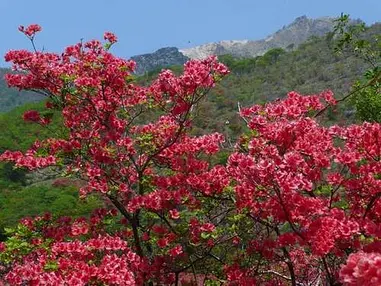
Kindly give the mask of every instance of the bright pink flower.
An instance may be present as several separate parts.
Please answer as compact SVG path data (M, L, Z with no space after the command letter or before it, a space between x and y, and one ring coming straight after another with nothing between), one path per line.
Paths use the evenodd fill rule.
M113 43L117 42L117 38L113 33L109 32L105 32L104 35L104 39L108 41L113 44Z
M41 31L43 29L37 24L31 24L33 25L29 25L26 29L25 27L21 25L18 29L27 36L33 38L36 33Z
M340 277L342 281L346 285L362 285L377 286L381 284L381 253L370 253L358 252L350 255L345 265L341 268L340 273Z

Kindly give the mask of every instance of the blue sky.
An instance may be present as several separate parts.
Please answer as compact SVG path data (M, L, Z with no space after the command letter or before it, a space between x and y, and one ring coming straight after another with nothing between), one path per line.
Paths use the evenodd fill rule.
M36 39L37 46L49 51L60 52L65 46L76 43L82 38L86 40L96 38L101 39L104 31L111 31L117 34L120 42L112 49L116 54L126 58L135 55L154 51L161 47L172 46L183 48L220 40L247 39L261 39L290 23L298 16L305 15L313 18L323 16L338 16L341 12L348 13L354 18L362 18L368 25L381 20L381 0L225 0L68 0L63 1L47 0L0 0L0 31L2 38L0 45L0 66L5 66L3 59L4 53L10 49L30 48L29 42L17 30L17 26L35 23L42 25L43 30Z

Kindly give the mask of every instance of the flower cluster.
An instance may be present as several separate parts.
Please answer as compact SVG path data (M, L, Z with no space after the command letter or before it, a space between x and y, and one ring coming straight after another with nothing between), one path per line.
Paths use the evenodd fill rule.
M37 284L46 283L52 285L88 285L91 281L108 284L113 283L120 285L134 285L139 284L146 272L144 261L129 248L126 241L121 237L104 234L98 234L98 227L104 218L113 214L105 210L97 210L89 222L85 218L71 222L70 218L64 218L54 221L50 215L23 220L22 223L27 229L17 235L21 245L16 248L10 243L3 244L1 250L3 256L16 258L20 249L28 249L28 253L19 259L14 259L11 270L4 276L5 282L15 285L23 285L27 283ZM30 239L29 231L34 233L34 237ZM84 236L87 240L83 241Z
M370 253L358 252L350 255L345 265L341 268L340 274L342 281L347 285L364 285L375 286L381 284L381 253Z
M104 39L108 41L112 44L117 42L117 38L116 35L110 32L106 32L105 34L104 32Z
M26 29L23 25L19 26L18 30L27 36L27 37L32 38L36 33L41 31L43 29L37 24L31 24L33 25L29 25Z
M346 251L361 250L362 244L359 240L362 234L378 237L380 224L379 215L379 171L381 167L378 159L381 154L376 142L381 139L381 125L366 123L360 125L323 127L311 115L324 108L324 101L328 104L336 104L331 92L326 91L321 94L310 96L302 96L294 92L289 93L286 99L262 106L258 105L241 110L241 114L248 123L251 133L241 138L237 145L237 151L230 156L227 169L233 177L237 209L252 219L252 223L267 232L253 232L258 237L252 241L256 247L254 252L258 251L271 263L281 260L286 261L291 251L303 250L305 259L318 263L326 264L326 257L333 256L341 258L341 264L345 261ZM328 265L334 272L325 273L328 280L338 276L339 266ZM320 274L309 266L310 282ZM284 264L284 273L291 271L291 264ZM296 262L292 267L294 272L298 266ZM264 248L262 241L268 243Z

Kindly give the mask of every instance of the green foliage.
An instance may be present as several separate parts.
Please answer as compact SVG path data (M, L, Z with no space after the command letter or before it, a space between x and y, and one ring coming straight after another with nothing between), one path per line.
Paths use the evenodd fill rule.
M364 121L373 122L377 122L381 123L381 87L379 83L365 87L362 87L361 81L359 81L353 87L355 90L360 89L355 95L351 101L355 105L356 109L356 113L359 118Z
M19 184L24 185L26 184L26 177L27 171L23 169L17 168L16 169L12 163L1 163L0 166L0 188L3 187L8 187L12 184L19 185Z
M58 133L61 137L65 136L64 130L62 128L62 117L56 112L54 113L44 108L45 102L40 102L36 103L29 103L14 109L8 113L0 114L0 130L3 130L0 134L0 153L2 153L6 150L17 150L26 151L34 143L36 139L42 140ZM52 117L52 123L46 127L44 127L34 123L24 122L23 117L24 111L33 110L40 111L42 115L47 115Z
M362 60L366 65L366 70L360 79L353 85L351 95L353 95L350 102L355 106L357 115L360 120L374 122L381 122L381 35L380 31L374 31L367 27L362 23L355 25L349 25L349 15L343 15L338 19L335 29L338 39L336 44L335 51L340 54L346 52L351 54Z
M5 235L10 237L6 242L6 251L0 253L0 259L6 264L10 263L14 261L19 261L24 256L31 252L33 249L33 245L29 241L33 236L35 234L24 225L19 224L13 228L5 228Z
M88 216L93 210L102 206L101 201L95 196L90 196L85 199L80 200L78 196L78 190L75 186L70 187L66 186L60 187L55 187L50 184L44 183L46 184L36 184L21 188L4 189L1 191L0 202L0 229L2 230L7 227L14 227L21 218L30 216L41 215L47 212L51 213L55 216L74 216L72 217Z

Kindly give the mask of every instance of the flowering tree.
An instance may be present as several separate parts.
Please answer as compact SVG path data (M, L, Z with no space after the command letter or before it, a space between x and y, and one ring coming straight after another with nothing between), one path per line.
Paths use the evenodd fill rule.
M238 151L229 157L228 172L235 179L234 193L238 211L245 215L244 221L249 224L247 250L241 261L232 268L235 279L240 279L257 276L261 273L268 273L291 281L293 285L340 285L339 281L349 285L358 285L359 281L368 281L366 285L377 285L381 282L378 267L380 257L380 210L381 212L379 170L381 129L379 124L371 124L367 123L345 127L333 126L328 128L320 125L308 115L325 107L320 102L321 97L330 104L336 104L331 92L324 92L317 96L300 96L292 91L284 101L257 106L242 110L241 115L245 118L251 130L250 134L240 142ZM254 255L259 263L247 267L238 266ZM359 249L372 254L358 253L349 257L348 264L340 270L348 255ZM283 275L286 268L288 276ZM280 273L272 270L281 269Z
M88 219L53 218L48 215L24 220L1 247L6 282L16 285L25 283L57 285L110 285L174 284L199 283L241 285L381 285L381 255L379 239L381 235L380 149L381 125L367 123L345 127L324 127L312 116L327 105L336 103L331 92L326 91L318 95L302 96L292 91L285 100L240 110L241 116L251 130L241 137L225 166L212 164L210 158L218 152L223 139L222 134L212 134L196 137L190 135L193 111L211 88L229 71L213 57L186 63L181 77L163 70L149 88L134 85L131 74L135 63L112 56L108 49L118 40L112 33L105 33L106 45L94 40L68 47L62 55L36 51L9 51L6 57L20 73L7 75L8 85L36 91L49 97L45 108L61 110L67 132L66 137L37 141L27 153L6 151L0 158L30 169L42 168L53 165L63 167L67 175L79 176L87 182L80 190L81 197L96 191L113 207L108 210L98 210ZM23 119L47 126L51 120L50 115L28 110ZM19 28L33 42L35 33L42 29L37 25Z

